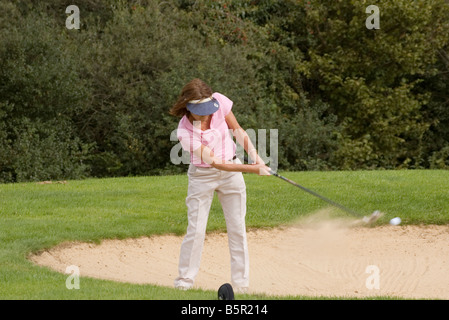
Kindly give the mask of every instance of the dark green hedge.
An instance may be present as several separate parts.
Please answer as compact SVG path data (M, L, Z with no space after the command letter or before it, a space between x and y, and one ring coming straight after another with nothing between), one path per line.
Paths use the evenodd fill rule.
M177 166L170 163L170 151L174 144L169 137L179 120L167 114L183 85L194 77L201 78L234 101L234 112L244 129L278 129L279 164L282 169L294 170L378 169L383 168L449 168L449 6L446 0L411 1L373 1L380 9L381 29L369 31L365 26L367 5L360 1L279 1L271 0L249 1L148 1L113 1L103 0L63 1L0 0L0 182L179 173L185 171L186 165ZM67 30L65 8L73 3L80 8L81 30Z

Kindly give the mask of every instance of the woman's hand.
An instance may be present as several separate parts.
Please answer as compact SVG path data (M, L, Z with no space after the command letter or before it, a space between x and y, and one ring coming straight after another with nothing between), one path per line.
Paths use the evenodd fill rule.
M260 176L271 175L271 169L263 163L257 163L249 165L251 167L251 171L249 172L254 173L260 175Z
M255 164L260 164L265 165L265 163L259 155L258 154L255 162Z
M258 154L256 150L257 149L253 149L248 152L248 153L254 164L261 164L265 165L265 163L262 159Z

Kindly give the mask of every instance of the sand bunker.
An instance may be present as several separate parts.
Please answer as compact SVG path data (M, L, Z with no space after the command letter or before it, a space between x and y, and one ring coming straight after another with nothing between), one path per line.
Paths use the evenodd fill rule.
M449 226L384 226L372 228L362 227L350 227L337 221L313 223L309 222L281 228L248 231L248 242L250 254L250 293L261 293L269 295L293 295L349 297L392 296L412 298L449 299ZM98 245L82 243L65 243L49 250L30 257L33 262L64 273L68 265L79 266L80 275L91 277L142 284L148 283L172 287L176 275L180 247L183 237L165 235L124 240L106 240ZM206 236L200 271L195 286L199 288L217 290L222 283L230 282L230 262L226 233L211 233Z

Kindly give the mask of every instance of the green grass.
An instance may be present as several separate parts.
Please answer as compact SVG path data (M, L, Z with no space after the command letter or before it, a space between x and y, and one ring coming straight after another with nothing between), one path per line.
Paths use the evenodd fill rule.
M97 242L107 238L127 238L169 233L181 234L185 233L187 222L185 200L187 189L187 176L179 176L91 179L60 184L41 185L34 183L4 184L0 186L0 299L216 299L216 291L193 290L185 292L158 286L128 284L96 279L82 278L82 290L69 290L64 286L67 276L33 264L26 259L29 253L48 248L65 241ZM364 215L378 209L386 213L376 224L385 224L393 217L400 216L404 224L447 224L449 220L449 171L422 171L302 172L289 172L284 175L304 186L309 188ZM260 227L273 227L291 222L328 206L325 202L275 177L261 177L254 175L245 175L248 198L247 226L251 228ZM219 202L215 197L209 218L208 231L225 230L225 223ZM244 299L259 299L272 298L261 295L243 295ZM283 297L287 299L308 299L311 297ZM342 211L337 215L345 215Z

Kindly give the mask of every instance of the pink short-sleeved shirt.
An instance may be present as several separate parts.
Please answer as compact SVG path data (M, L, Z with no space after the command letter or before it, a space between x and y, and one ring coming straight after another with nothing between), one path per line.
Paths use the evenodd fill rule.
M213 152L216 158L223 160L223 161L230 160L235 156L236 146L232 138L227 124L224 118L228 115L232 108L233 102L225 96L219 93L215 93L212 95L219 103L220 107L212 116L210 124L210 129L203 131L199 128L195 127L189 120L186 115L180 120L177 131L177 136L183 149L190 152L190 160L193 165L200 167L210 167L212 166L204 162L192 152L201 147L202 144L210 148Z

